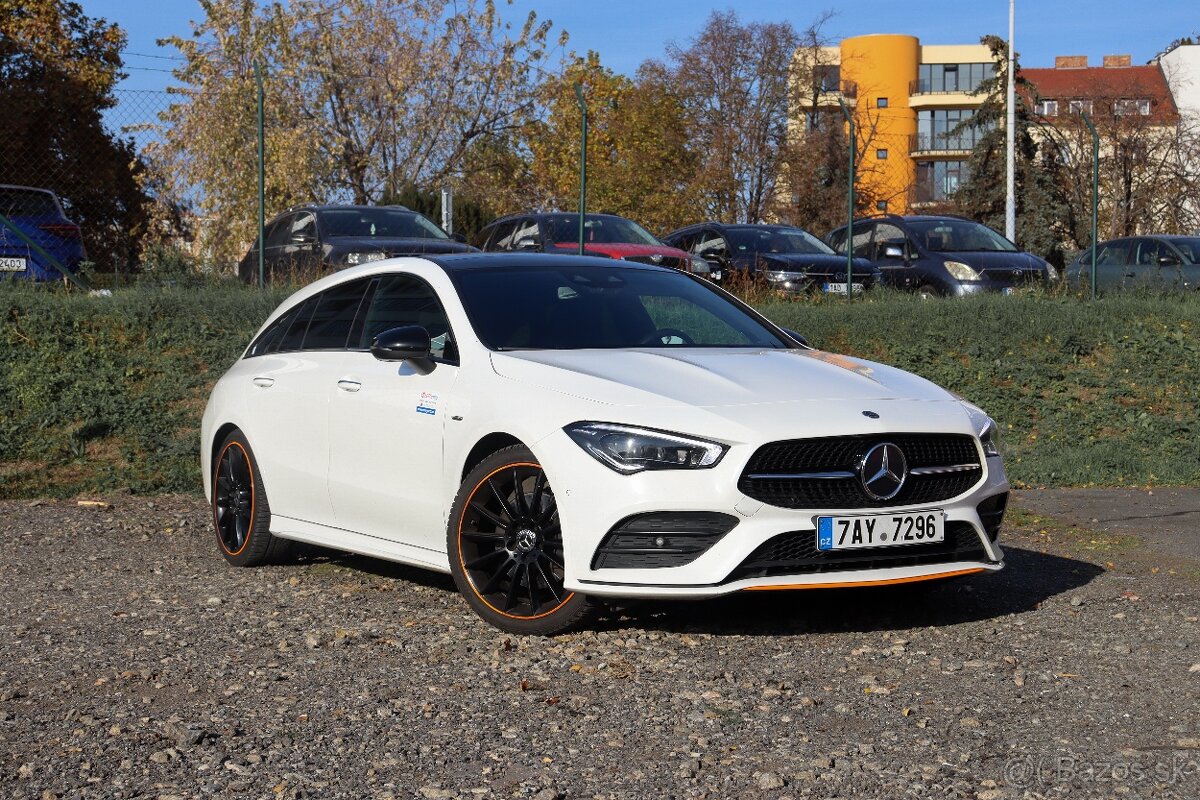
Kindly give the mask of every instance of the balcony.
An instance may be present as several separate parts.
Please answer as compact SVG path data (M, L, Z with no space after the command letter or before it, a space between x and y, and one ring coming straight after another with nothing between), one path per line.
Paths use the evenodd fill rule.
M953 135L947 134L939 134L917 133L909 136L909 152L912 157L941 155L952 156L961 156L969 154L982 135L974 132Z

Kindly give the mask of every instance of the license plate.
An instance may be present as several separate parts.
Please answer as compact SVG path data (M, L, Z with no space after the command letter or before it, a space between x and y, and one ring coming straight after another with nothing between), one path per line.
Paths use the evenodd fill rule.
M1001 290L1003 295L1013 295L1015 292L1015 287L1005 287Z
M718 281L722 279L722 270L712 270L709 274L710 278L715 281Z
M847 284L843 282L844 283L824 283L824 291L828 293L847 293ZM863 284L855 283L852 288L856 292L863 291Z
M25 271L27 267L26 259L22 257L0 257L0 272L14 272Z
M878 515L850 516L823 516L817 518L818 550L839 550L942 542L945 538L945 513L939 509L925 511Z

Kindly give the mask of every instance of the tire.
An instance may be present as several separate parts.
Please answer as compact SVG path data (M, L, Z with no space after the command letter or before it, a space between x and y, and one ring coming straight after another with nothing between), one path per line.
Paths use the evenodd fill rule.
M252 567L281 560L286 554L290 543L271 534L269 528L271 513L259 468L247 440L240 430L234 430L225 439L219 449L213 467L213 488L212 505L214 528L221 553L230 564L240 567Z
M934 299L942 297L943 293L931 284L922 284L916 291L918 295L925 299Z
M578 625L588 614L592 605L586 596L563 589L564 566L562 533L554 494L536 457L523 445L513 445L488 456L467 475L455 499L447 528L448 555L453 579L472 610L491 625L508 632L526 635L554 635Z

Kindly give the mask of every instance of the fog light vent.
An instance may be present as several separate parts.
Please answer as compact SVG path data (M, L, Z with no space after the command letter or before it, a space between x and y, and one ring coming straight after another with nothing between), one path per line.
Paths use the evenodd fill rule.
M653 512L627 517L610 530L595 553L591 569L616 568L633 569L675 567L690 563L705 552L738 524L738 517L714 512Z

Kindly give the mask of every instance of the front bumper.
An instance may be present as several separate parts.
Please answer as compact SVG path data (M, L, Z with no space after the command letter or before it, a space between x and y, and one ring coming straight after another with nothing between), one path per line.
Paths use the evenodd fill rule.
M735 444L716 467L710 469L650 471L623 476L601 465L563 434L554 434L539 442L535 450L554 488L564 532L566 589L590 595L635 598L706 598L744 590L809 588L906 582L1002 569L1004 552L990 537L976 507L986 499L1008 491L1009 485L999 458L984 458L982 476L969 490L949 500L931 504L864 509L826 508L789 509L771 506L740 493L737 481L755 446ZM815 517L826 514L883 513L934 509L944 510L947 525L964 522L979 541L978 556L965 561L951 556L937 562L881 567L849 567L826 571L739 578L735 573L760 546L783 533L816 535ZM596 552L610 530L631 515L665 512L712 512L736 516L739 524L694 560L681 566L650 568L594 568ZM881 550L902 551L903 547Z

